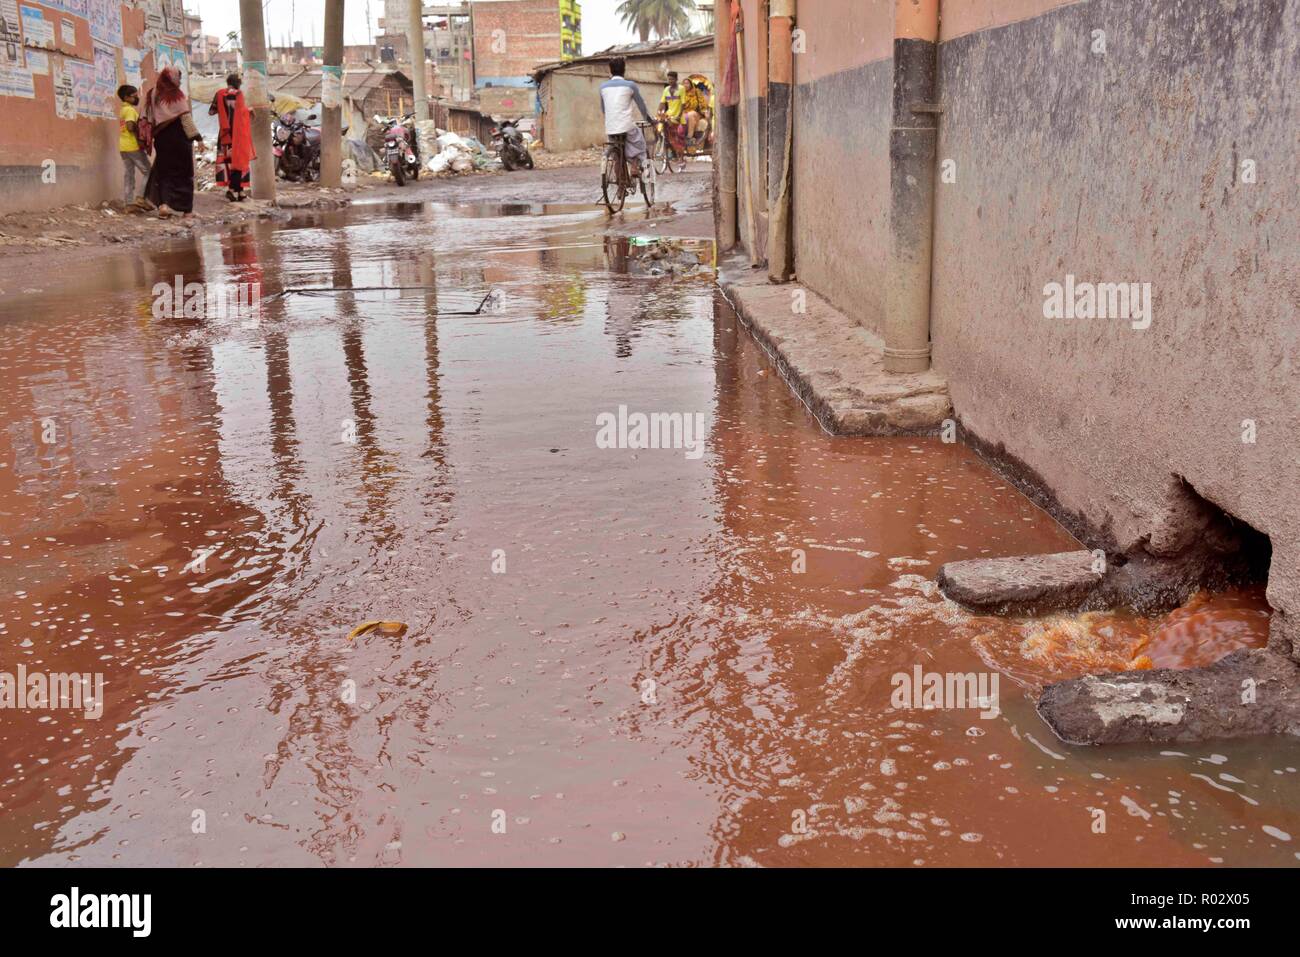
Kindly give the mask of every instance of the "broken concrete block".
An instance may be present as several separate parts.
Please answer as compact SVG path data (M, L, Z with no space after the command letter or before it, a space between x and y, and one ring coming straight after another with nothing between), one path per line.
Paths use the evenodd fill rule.
M1079 677L1049 685L1041 695L1036 709L1058 738L1069 744L1102 744L1132 742L1188 742L1281 733L1300 735L1300 666L1287 657L1262 649L1236 651L1210 666L1186 670L1158 669Z
M966 560L945 564L939 572L938 583L944 596L969 608L986 613L1028 615L1079 607L1100 583L1105 575L1094 570L1094 556L1090 551L1082 551L1004 558Z

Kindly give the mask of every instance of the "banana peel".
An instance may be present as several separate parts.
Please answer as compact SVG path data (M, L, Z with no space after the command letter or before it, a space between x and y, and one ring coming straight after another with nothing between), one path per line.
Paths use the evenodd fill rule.
M374 632L382 634L400 637L407 631L408 627L406 623L397 621L371 620L362 623L354 628L347 636L347 640L351 641L355 639Z

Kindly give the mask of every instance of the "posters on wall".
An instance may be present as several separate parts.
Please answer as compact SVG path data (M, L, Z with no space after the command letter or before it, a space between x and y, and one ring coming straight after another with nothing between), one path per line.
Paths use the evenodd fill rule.
M20 16L16 0L0 0L0 96L35 98L35 92L31 70L27 64L23 48Z
M89 12L88 7L89 0L49 0L45 6L78 16L87 17Z
M165 31L171 35L184 35L184 13L182 0L163 0L165 23Z
M142 62L143 58L143 51L129 47L122 47L122 66L126 83L141 88L143 84Z
M88 6L87 14L92 37L114 45L122 44L123 38L123 27L119 0L87 0Z
M35 90L31 70L25 66L14 66L0 63L0 96L11 96L31 99L35 97Z
M30 0L0 0L0 96L36 97L33 75L51 76L55 114L62 119L116 117L116 90L120 80L142 88L145 81L143 59L152 51L156 69L171 65L179 71L183 88L188 92L190 67L184 40L172 39L184 31L183 0L124 0L131 6L145 13L144 41L137 47L124 47L122 0L39 0L40 7ZM88 32L92 58L84 60L85 48L78 46L78 35L84 43ZM86 25L79 25L76 18L84 18Z
M37 47L45 49L53 49L55 45L54 23L52 19L46 19L44 11L39 8L27 6L20 6L19 10L25 46L30 47Z
M80 117L109 119L116 116L114 103L117 80L115 48L95 40L94 45L94 58L92 62L65 59L64 68L71 77L72 95L75 115Z
M57 57L53 81L56 115L61 119L76 119L76 107L73 77L66 61L61 57Z
M0 0L0 66L25 67L23 52L20 16L16 0Z
M155 48L154 68L159 71L168 66L174 67L180 75L181 87L188 95L189 89L189 73L188 58L184 49L180 47L174 47L167 44L159 43Z

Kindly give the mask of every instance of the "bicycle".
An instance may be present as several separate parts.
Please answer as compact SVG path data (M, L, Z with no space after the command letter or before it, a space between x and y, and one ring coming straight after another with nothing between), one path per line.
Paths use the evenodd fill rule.
M609 136L602 164L601 187L603 201L611 213L622 211L627 196L636 193L638 185L648 207L654 205L657 178L652 156L648 155L641 161L639 174L634 180L628 169L626 159L626 134L613 134ZM654 126L650 123L636 123L637 127L644 131Z
M665 120L659 120L656 124L657 139L653 159L657 172L661 174L669 172L678 173L685 171L687 163L687 156L685 152L680 152L674 147L669 134L668 125Z

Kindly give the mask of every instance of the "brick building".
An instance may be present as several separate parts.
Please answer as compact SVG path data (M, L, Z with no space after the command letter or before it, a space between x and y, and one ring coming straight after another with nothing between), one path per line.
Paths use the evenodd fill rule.
M581 5L574 0L476 0L472 5L475 82L477 88L488 86L530 87L532 74L541 64L574 57L575 38L580 50ZM565 51L566 35L569 49Z

